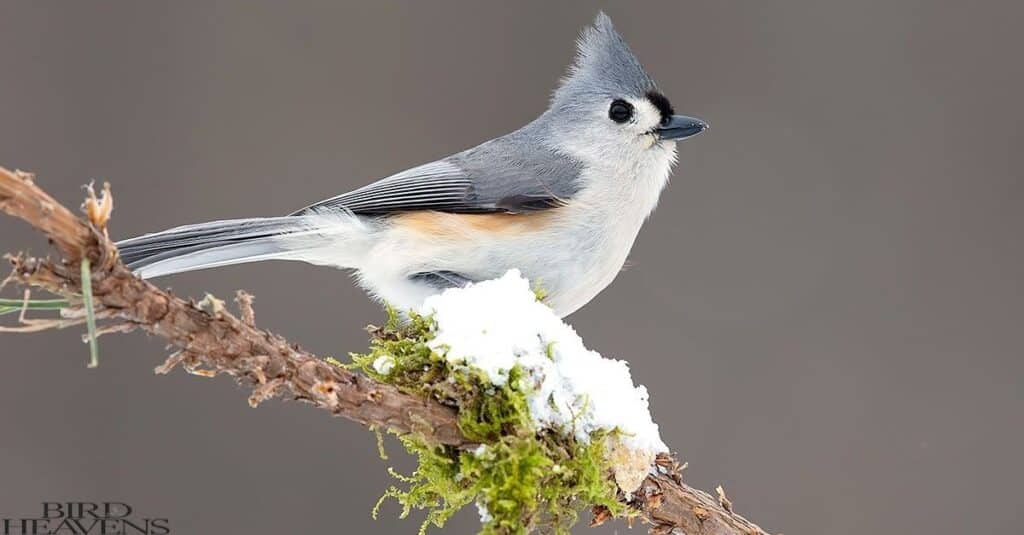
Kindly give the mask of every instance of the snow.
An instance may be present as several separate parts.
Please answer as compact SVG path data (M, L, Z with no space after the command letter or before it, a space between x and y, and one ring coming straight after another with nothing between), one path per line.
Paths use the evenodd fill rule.
M574 433L577 439L586 442L594 431L618 429L622 434L621 440L628 449L651 454L668 451L650 414L647 389L634 384L626 361L602 357L598 352L587 349L578 334L549 308L537 300L527 280L516 270L510 270L503 277L445 291L426 300L420 312L433 315L438 329L429 345L453 364L463 364L482 370L495 385L507 383L509 369L518 364L526 373L529 406L535 426Z
M490 513L485 505L481 501L476 501L476 505L480 519L481 523L485 524L494 519Z
M382 375L389 375L394 368L396 362L394 358L390 356L384 355L375 359L372 364L372 368L378 373Z

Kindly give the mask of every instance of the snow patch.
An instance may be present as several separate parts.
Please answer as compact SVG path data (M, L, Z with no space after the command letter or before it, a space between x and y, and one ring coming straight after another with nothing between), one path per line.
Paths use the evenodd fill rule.
M547 306L538 301L527 280L516 270L510 270L501 278L447 290L426 300L421 310L425 314L433 314L438 330L429 345L453 364L463 364L482 370L495 385L507 383L509 370L518 365L524 370L531 416L536 426L574 433L578 440L587 442L594 431L620 430L622 443L629 449L651 454L668 451L650 414L647 389L634 384L626 361L605 358L595 351L587 349L579 335Z
M378 373L382 375L389 375L396 365L395 359L390 356L384 355L375 359L372 364L372 368Z
M490 513L486 506L480 501L475 502L477 508L481 523L484 524L493 520L493 516Z

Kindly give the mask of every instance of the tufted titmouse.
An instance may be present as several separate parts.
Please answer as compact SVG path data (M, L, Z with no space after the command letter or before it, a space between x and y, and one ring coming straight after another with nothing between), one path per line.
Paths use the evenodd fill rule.
M521 129L446 158L395 174L353 191L317 203L284 217L227 220L184 226L119 242L122 259L144 278L200 269L270 259L294 260L354 270L358 283L375 297L403 309L417 308L425 298L443 289L498 277L514 267L546 291L548 304L563 317L583 306L616 278L642 224L654 208L676 158L675 141L699 134L707 128L706 122L677 114L602 12L578 39L576 58L542 115Z

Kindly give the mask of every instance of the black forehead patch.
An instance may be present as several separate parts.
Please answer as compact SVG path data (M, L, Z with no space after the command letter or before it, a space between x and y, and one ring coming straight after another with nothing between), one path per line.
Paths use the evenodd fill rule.
M662 121L667 121L674 114L674 110L669 100L665 96L660 93L655 91L651 91L646 95L650 103L658 109L661 115Z

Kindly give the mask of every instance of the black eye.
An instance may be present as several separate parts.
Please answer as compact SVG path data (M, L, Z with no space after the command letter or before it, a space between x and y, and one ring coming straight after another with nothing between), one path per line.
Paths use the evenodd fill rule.
M633 117L634 109L630 103L620 99L621 100L615 100L611 105L609 111L609 118L618 123L624 123L628 121Z

